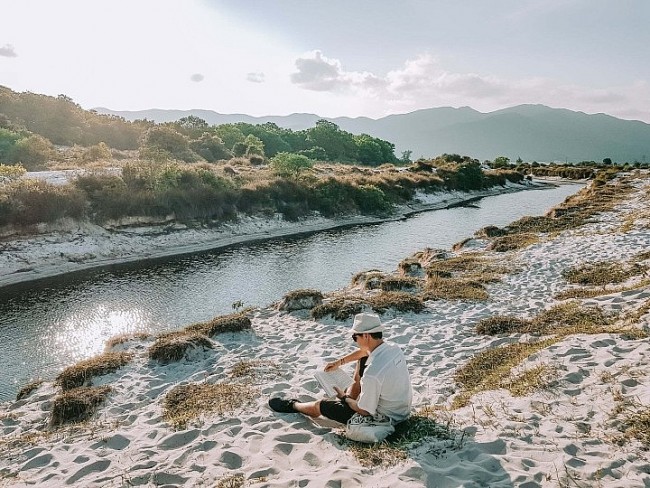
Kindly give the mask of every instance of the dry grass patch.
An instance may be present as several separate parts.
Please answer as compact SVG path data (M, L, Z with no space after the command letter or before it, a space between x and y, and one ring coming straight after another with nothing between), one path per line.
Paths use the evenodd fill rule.
M204 334L197 332L178 331L161 335L156 340L153 345L149 347L148 354L149 358L163 363L167 363L181 360L189 350L196 348L212 349L213 347L211 342Z
M377 289L381 287L381 282L386 274L378 270L369 270L357 273L352 277L351 282L352 287L362 286L365 290Z
M650 286L650 279L646 279L629 286L608 288L607 287L593 288L573 288L557 293L554 297L555 299L560 300L590 298L624 292L644 288Z
M43 382L43 380L36 380L25 385L21 388L17 394L16 401L19 401L28 396L40 386Z
M260 360L243 360L236 363L230 371L230 377L236 380L242 380L249 383L258 383L279 376L280 372L278 365L270 361Z
M399 263L398 268L399 272L404 275L411 276L419 276L422 272L422 265L419 260L413 257L411 257L403 260Z
M151 335L147 333L136 333L132 334L123 334L112 337L108 339L104 348L108 351L119 345L134 341L141 341L149 339Z
M423 295L426 300L487 300L489 297L488 293L483 284L475 280L447 278L428 279L427 287Z
M245 485L245 477L241 474L234 474L236 475L231 475L220 479L217 483L215 488L243 488Z
M370 305L361 297L339 297L331 300L331 301L315 307L311 311L311 316L315 319L320 319L327 316L331 316L334 320L343 321L363 311Z
M470 253L468 252L445 259L437 260L430 263L427 268L427 276L449 273L460 273L472 271L476 271L477 268L482 267L491 262L490 260L480 253Z
M589 263L573 267L563 271L562 275L569 283L592 286L605 286L609 284L616 284L624 282L633 277L641 275L647 271L646 267L636 264L630 265L617 261L603 261L601 262Z
M228 333L241 332L252 328L251 320L243 313L236 313L228 315L216 317L209 322L193 324L184 328L181 332L188 333L197 333L202 334L208 337L213 337L219 334Z
M528 330L530 326L530 321L516 317L501 315L489 317L480 320L476 327L477 334L492 335L518 333Z
M391 434L385 441L375 444L365 444L344 439L352 454L363 467L390 467L407 460L409 451L428 441L437 441L442 443L437 452L432 445L428 452L434 454L441 454L449 449L460 448L465 435L458 439L458 434L451 429L448 423L444 424L439 423L433 418L425 413L421 412L413 415L403 422L397 425L395 433Z
M202 383L204 384L187 384L174 387L165 397L163 401L163 419L178 429L185 428L189 422L207 413L214 413L218 415L239 410L249 404L260 394L256 389L246 385L228 383L212 384Z
M488 250L498 252L507 252L522 249L531 245L539 241L538 235L531 233L518 233L495 238L487 247Z
M513 396L525 396L537 391L547 389L553 385L557 379L557 369L547 364L540 364L503 380L502 387L507 389Z
M468 405L471 396L477 393L506 387L503 380L511 377L511 370L531 355L557 342L560 338L550 338L542 341L529 343L517 343L482 351L477 354L455 372L454 376L455 382L462 387L462 391L455 397L452 403L452 408L458 408Z
M98 407L112 390L109 386L102 386L100 387L78 387L62 393L55 398L53 402L50 422L51 426L58 426L69 423L76 423L86 421L94 414Z
M109 352L80 362L72 366L65 368L56 378L55 383L60 386L64 390L68 390L86 385L90 385L93 377L103 375L114 372L126 364L133 358L132 354L121 352Z
M382 279L380 286L381 290L385 292L398 291L415 291L419 289L421 285L422 281L416 278L403 276L390 276Z
M419 297L403 292L383 292L370 298L368 302L374 311L378 313L383 313L390 309L402 312L412 312L419 313L426 309L423 300Z
M324 297L322 293L318 290L312 289L298 289L290 292L285 295L279 304L278 309L284 311L294 311L298 310L311 309L316 306L321 305Z
M623 434L623 440L635 439L641 442L647 450L650 446L650 407L645 406L638 409L636 411L628 412L623 421L622 428Z

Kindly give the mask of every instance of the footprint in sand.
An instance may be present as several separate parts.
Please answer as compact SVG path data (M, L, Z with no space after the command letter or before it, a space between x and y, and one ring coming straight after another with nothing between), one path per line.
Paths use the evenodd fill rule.
M105 470L110 466L111 462L107 460L100 460L93 463L84 466L80 469L72 476L65 482L68 484L72 484L78 481L82 478L90 474L95 473L101 472Z
M176 433L169 436L163 439L158 445L159 448L165 450L171 450L179 448L188 444L193 441L199 436L200 432L197 428L192 430Z

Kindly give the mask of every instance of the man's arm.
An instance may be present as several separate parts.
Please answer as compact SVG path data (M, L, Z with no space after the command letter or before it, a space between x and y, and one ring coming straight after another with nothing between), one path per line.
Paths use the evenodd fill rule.
M346 394L344 391L337 387L334 387L337 393L337 397L341 399L352 409L356 412L360 414L366 416L371 414L364 409L359 408L357 400L354 399Z

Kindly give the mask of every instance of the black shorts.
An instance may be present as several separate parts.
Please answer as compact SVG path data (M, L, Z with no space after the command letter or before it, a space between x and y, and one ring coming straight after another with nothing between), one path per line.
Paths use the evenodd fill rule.
M334 400L322 400L320 403L321 414L325 417L343 424L346 424L349 419L354 415L355 411L345 402L339 399Z

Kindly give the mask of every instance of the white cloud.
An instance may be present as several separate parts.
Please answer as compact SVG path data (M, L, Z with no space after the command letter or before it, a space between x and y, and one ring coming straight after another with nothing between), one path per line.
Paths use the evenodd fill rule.
M249 72L251 73L247 73L246 79L250 82L255 83L264 83L265 79L265 76L263 72Z
M196 73L191 75L190 80L194 82L200 82L204 80L204 75L200 73Z
M468 73L457 73L445 69L437 59L429 54L421 55L404 63L403 67L390 71L383 77L367 72L346 71L339 60L327 58L318 50L296 59L297 72L291 75L292 82L306 90L335 93L363 98L370 104L374 101L376 106L383 106L383 115L389 113L401 113L423 108L443 106L470 106L481 111L490 111L518 104L543 104L554 107L563 107L590 113L603 112L620 117L650 121L650 112L637 109L650 106L650 86L645 82L638 82L630 86L603 88L562 83L557 80L546 78L507 79L490 74Z
M17 57L17 55L14 48L11 44L6 44L5 46L1 47L0 48L0 56L5 57Z

